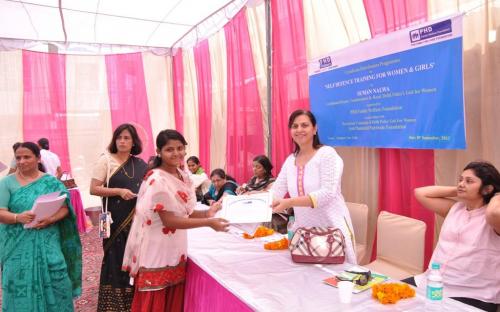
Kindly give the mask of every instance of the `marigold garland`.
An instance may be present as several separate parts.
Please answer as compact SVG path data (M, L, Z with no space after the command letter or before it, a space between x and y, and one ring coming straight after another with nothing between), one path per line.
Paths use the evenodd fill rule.
M252 235L246 234L248 233L243 233L243 238L247 239L251 239L261 237L269 236L273 234L274 234L274 230L266 227L264 226L259 226L256 230L254 234Z
M269 242L265 244L264 245L264 249L269 250L279 250L288 249L288 239L286 238L282 238L281 240Z
M401 299L410 298L415 296L415 290L406 283L383 283L379 284L372 285L372 297L379 301L383 304L393 304Z

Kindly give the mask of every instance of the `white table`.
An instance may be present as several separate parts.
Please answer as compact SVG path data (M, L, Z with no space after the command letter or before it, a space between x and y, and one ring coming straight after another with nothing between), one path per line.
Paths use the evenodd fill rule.
M215 232L208 228L188 229L189 247L188 252L189 258L205 272L212 277L226 289L247 305L250 309L258 311L425 311L425 296L422 290L417 290L416 298L400 300L396 305L383 305L371 298L371 289L359 294L354 294L350 304L341 304L338 298L338 290L334 287L324 284L322 280L351 265L348 264L336 265L317 265L297 264L292 262L288 250L278 251L270 251L264 250L262 241L246 240L233 234ZM480 311L472 307L451 299L445 298L443 307L443 311ZM196 294L196 299L206 303L210 298L204 298L202 294Z

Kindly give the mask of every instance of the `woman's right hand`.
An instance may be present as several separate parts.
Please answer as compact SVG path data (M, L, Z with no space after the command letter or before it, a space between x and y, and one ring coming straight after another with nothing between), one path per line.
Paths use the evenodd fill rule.
M17 221L17 223L25 224L29 223L33 221L35 217L35 214L30 211L25 211L25 212L18 214L16 219Z
M120 197L125 200L129 200L135 198L137 195L128 189L121 189L119 193Z
M220 231L227 232L228 230L229 224L227 220L220 218L211 218L213 219L209 219L209 226L214 230L218 232Z

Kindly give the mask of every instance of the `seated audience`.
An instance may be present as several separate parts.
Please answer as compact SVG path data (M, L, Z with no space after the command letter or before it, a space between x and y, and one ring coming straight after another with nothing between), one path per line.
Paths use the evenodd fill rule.
M203 197L202 203L207 205L211 205L215 203L220 201L227 194L232 195L236 195L236 190L238 187L238 185L233 178L226 174L223 169L217 168L219 169L214 169L211 173L210 178L212 182L207 193Z
M253 170L254 176L246 183L241 186L237 188L237 194L249 194L257 192L268 191L271 187L275 179L272 174L273 166L268 158L264 155L258 155L253 160Z
M445 218L440 234L439 239L432 256L431 262L440 263L446 296L486 311L496 311L497 306L500 302L500 250L500 230L499 195L492 200L494 195L500 193L500 174L494 166L486 162L471 162L464 169L459 178L458 186L428 186L415 189L415 197L424 207ZM425 273L404 280L405 282L422 287L426 286Z
M201 166L200 161L197 156L192 156L187 159L187 166L189 170L189 176L191 179L195 188L196 195L197 201L201 201L203 198L203 194L208 190L203 190L203 187L208 183L208 185L210 181L204 170Z

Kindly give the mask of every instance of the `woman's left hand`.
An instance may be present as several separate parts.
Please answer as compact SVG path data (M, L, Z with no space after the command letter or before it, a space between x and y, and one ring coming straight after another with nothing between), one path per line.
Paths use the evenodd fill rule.
M210 218L214 216L218 211L222 209L222 206L220 202L213 202L210 206L210 207L207 211L207 217Z
M287 209L291 207L289 203L289 199L274 199L272 204L271 206L273 210L274 213L279 213L283 212Z
M48 217L39 221L38 222L33 228L36 229L42 229L47 227L55 223L52 217Z

